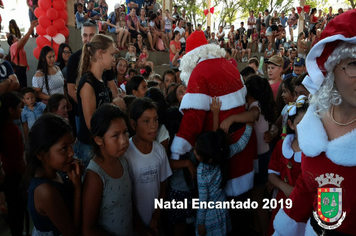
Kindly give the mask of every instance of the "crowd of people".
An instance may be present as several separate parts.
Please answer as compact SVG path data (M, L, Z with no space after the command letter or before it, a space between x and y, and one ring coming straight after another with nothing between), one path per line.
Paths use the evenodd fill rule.
M50 46L43 47L39 56L37 70L33 76L31 86L26 85L27 58L24 47L38 22L32 19L30 28L24 36L16 35L16 21L10 21L11 30L7 40L10 46L8 55L0 48L0 192L0 211L7 212L9 227L13 236L22 235L24 218L30 216L34 225L31 235L300 235L316 232L320 236L323 232L354 236L356 232L352 224L356 218L353 181L356 163L352 158L354 151L353 138L356 125L356 106L354 90L356 73L355 52L356 10L333 14L331 6L328 15L314 9L306 17L304 31L299 34L297 42L293 42L293 32L300 17L293 7L289 16L275 12L272 17L267 10L256 17L250 12L246 30L243 22L236 32L233 25L226 37L222 27L216 33L210 31L210 27L203 31L201 24L194 30L183 8L181 15L176 5L172 14L166 9L164 18L158 2L146 0L141 5L133 0L126 5L116 4L111 14L105 0L87 2L79 1L75 4L76 25L81 31L83 48L73 53L69 44L61 43L57 56ZM337 187L342 191L342 212L330 218L318 208L318 192ZM257 209L192 209L193 198L208 202L241 201L253 201L258 203ZM169 51L171 67L161 75L154 72L154 64L148 60L150 51ZM188 203L185 209L163 209L155 206L155 199ZM279 204L262 209L266 200L275 199ZM256 51L265 52L262 59L250 55ZM247 62L246 68L238 68L237 60ZM333 200L325 195L322 201L326 206ZM118 56L118 51L128 49L125 58ZM331 230L326 228L337 221L339 225ZM117 34L115 42L106 31ZM287 199L291 200L293 206L286 208ZM286 32L287 27L291 38L287 41Z

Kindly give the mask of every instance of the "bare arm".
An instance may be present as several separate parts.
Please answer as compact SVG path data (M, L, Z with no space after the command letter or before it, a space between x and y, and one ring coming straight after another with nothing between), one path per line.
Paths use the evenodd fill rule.
M268 178L271 183L276 187L282 191L288 198L289 196L293 190L294 187L285 182L281 180L279 176L273 173L269 173L271 174L268 174Z
M114 80L111 80L107 82L107 86L109 87L112 92L113 99L115 99L118 95L118 89L116 85Z
M87 170L84 181L83 186L83 217L82 234L87 236L96 235L100 236L111 235L101 228L98 224L98 220L100 212L100 207L102 198L103 188L103 184L101 179L99 175L91 170Z
M30 37L35 27L38 23L38 20L35 20L31 22L31 26L30 27L26 34L18 41L17 45L17 49L19 49L25 45Z
M253 107L248 111L242 112L242 113L230 116L223 121L220 125L221 130L222 128L227 134L230 127L232 123L252 123L258 120L260 113L258 108L257 107Z
M18 90L20 86L16 75L14 74L12 74L6 79L2 82L0 84L0 94L4 93L5 92L13 91Z
M76 85L71 83L67 83L67 85L68 95L77 103L76 89Z
M171 44L173 45L170 45L170 49L173 54L175 55L177 53L177 49L176 49L175 45Z

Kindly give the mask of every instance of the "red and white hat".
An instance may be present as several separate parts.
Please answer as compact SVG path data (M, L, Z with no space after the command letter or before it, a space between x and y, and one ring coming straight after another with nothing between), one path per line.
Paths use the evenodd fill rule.
M303 85L308 89L311 94L313 94L318 91L324 80L327 71L325 67L325 63L331 54L338 45L342 42L346 42L356 44L356 9L353 9L341 14L329 22L323 31L319 42L312 47L306 59L306 65L309 76L306 76L303 81Z
M186 53L188 53L195 49L200 47L201 46L208 44L208 42L203 31L197 31L199 30L195 31L187 38L186 43Z

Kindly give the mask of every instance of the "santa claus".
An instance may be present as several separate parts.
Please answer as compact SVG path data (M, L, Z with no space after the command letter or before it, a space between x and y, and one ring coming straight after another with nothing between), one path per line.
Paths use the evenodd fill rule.
M213 97L219 98L222 103L221 109L219 115L220 122L232 115L240 113L245 111L245 98L247 92L239 72L231 63L224 58L226 51L219 46L208 43L202 31L196 31L188 37L186 44L186 54L182 59L180 63L181 77L182 81L187 85L187 89L180 106L180 110L183 114L183 118L178 133L174 139L171 148L172 154L171 159L175 160L179 160L180 156L192 150L195 144L196 137L202 132L212 130L213 121L213 117L210 111L210 106ZM228 196L238 196L250 190L253 186L254 171L253 168L253 160L256 155L255 141L253 136L249 143L243 151L233 156L229 160L229 180L226 186L226 192ZM235 130L231 143L237 142L246 129L244 125L241 129Z

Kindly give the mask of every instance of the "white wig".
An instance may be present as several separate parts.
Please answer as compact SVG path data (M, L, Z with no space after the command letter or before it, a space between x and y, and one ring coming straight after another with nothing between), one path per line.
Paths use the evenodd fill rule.
M202 46L201 46L189 52L185 55L183 57L181 60L179 70L181 71L181 75L180 76L182 81L187 85L191 74L194 69L200 60L204 60L209 59L225 57L226 51L218 45L211 44L207 44Z
M316 115L321 115L321 113L326 111L330 109L331 105L339 105L342 101L341 95L337 89L334 80L335 80L334 67L339 64L343 60L350 58L356 58L356 44L349 43L345 42L341 42L334 50L329 57L325 63L325 68L327 72L325 79L322 84L319 90L313 95L311 97L310 103L315 104L317 108Z

